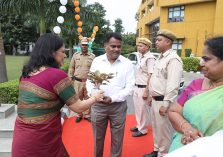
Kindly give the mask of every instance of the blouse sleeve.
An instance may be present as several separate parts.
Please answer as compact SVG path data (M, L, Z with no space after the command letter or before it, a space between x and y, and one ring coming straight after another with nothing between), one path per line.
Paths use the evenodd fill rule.
M185 103L189 98L190 93L196 90L200 90L202 87L202 85L203 79L195 79L197 80L193 80L183 91L180 95L177 100L177 103L181 105L183 107Z
M59 97L61 100L65 102L67 106L68 106L74 103L79 99L77 94L76 93L74 89L72 80L71 80L65 72L61 71L57 72L57 79L53 81L56 81L54 86L53 88L55 92Z

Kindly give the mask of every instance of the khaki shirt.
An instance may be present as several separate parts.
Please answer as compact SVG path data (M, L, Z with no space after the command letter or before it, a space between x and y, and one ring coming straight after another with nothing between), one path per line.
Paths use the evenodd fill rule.
M136 84L141 85L147 85L148 79L148 75L153 73L154 65L155 61L155 57L151 54L149 53L151 52L148 52L142 56L137 66L136 71L135 79Z
M95 55L91 53L84 54L82 53L74 53L72 58L70 64L68 71L68 76L71 77L75 76L76 77L82 79L87 79L87 75L89 72L92 62L95 57Z
M181 58L176 54L176 52L171 49L170 49L160 56L160 58L156 60L156 62L154 68L154 72L150 79L149 90L151 96L164 96L164 106L167 106L177 98L178 92L180 84L180 82L183 72L183 66Z

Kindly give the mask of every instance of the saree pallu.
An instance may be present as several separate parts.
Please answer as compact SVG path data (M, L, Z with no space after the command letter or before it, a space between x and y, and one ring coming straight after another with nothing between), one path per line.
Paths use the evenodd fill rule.
M205 136L210 136L214 134L216 132L223 129L223 86L219 86L221 87L218 87L193 97L186 102L183 109L183 115L186 120L195 128L202 132ZM173 138L173 139L169 152L173 151L183 146L184 146L181 142L182 134L178 132L176 132Z

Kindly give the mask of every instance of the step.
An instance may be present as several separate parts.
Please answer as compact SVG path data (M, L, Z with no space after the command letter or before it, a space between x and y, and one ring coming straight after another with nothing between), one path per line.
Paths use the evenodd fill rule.
M0 157L11 157L12 156L11 152L12 142L12 138L0 138Z
M0 119L0 138L12 138L13 136L15 121L17 114L17 105L15 108L15 112L14 112L4 119Z
M7 117L12 113L15 111L15 104L1 104L0 109L0 119L2 119Z

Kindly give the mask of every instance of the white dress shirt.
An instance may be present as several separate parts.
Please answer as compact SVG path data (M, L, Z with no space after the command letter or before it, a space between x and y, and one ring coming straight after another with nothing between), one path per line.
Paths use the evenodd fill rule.
M109 96L112 100L112 102L122 102L126 100L128 95L132 95L134 87L135 82L134 73L134 69L132 63L126 58L120 55L112 65L109 61L106 54L105 54L95 58L92 63L90 70L91 72L95 72L97 70L101 73L113 73L114 77L111 79L109 81L106 85L100 85L100 89L104 91L104 96ZM86 86L89 96L94 86L94 84L93 84L88 80L87 79Z

